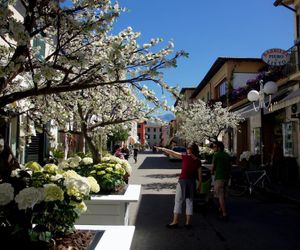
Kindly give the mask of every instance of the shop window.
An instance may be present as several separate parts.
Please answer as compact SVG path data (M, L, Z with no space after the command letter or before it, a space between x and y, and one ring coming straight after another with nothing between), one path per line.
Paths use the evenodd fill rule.
M221 97L226 95L227 89L227 81L225 80L220 84L218 86L218 97Z
M260 154L261 152L261 128L259 127L257 127L253 129L253 134L254 150L255 154Z
M293 124L292 122L282 123L283 141L283 152L285 157L292 157L294 156L294 152L293 135Z

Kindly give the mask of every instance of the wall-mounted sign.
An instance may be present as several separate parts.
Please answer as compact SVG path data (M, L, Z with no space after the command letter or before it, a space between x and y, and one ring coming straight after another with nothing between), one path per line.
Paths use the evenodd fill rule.
M262 55L262 60L266 63L271 66L282 66L288 63L290 59L290 55L287 51L277 48L271 48L273 49L266 50Z

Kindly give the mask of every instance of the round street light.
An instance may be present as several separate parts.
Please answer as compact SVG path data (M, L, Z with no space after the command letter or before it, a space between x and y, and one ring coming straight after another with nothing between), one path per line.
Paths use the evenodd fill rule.
M248 100L253 103L254 110L258 112L259 108L263 109L264 108L268 109L271 104L271 95L275 93L276 93L278 88L276 83L272 81L268 81L264 86L263 84L263 80L261 80L260 83L260 89L259 91L253 90L250 91L247 96ZM269 99L268 104L265 103L265 95L269 95ZM255 106L255 102L259 100L258 107Z
M260 136L260 144L261 162L261 166L265 165L264 164L264 158L263 146L264 148L263 141L263 109L267 109L270 107L271 103L271 95L275 93L276 93L278 88L276 83L272 81L268 81L264 86L263 84L263 80L261 80L260 83L260 91L252 90L248 93L247 98L249 101L253 103L253 107L255 111L259 111L260 109L261 126L260 131L261 129ZM266 95L269 96L269 99L267 104L266 105L265 98ZM255 102L257 102L258 100L258 107L256 107Z

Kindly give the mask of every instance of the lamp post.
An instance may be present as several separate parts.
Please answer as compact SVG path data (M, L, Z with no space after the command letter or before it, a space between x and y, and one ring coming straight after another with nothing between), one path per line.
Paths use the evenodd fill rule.
M263 120L263 110L269 108L271 104L271 95L275 93L276 93L278 88L276 83L272 81L269 81L264 84L264 80L260 80L260 87L259 91L253 90L250 91L247 96L248 100L253 103L254 110L256 111L260 111L260 119L261 123L260 132L260 144L261 162L261 166L264 166L264 145ZM265 97L268 96L269 98L268 103L265 102ZM258 106L256 106L255 102L257 102L258 100Z

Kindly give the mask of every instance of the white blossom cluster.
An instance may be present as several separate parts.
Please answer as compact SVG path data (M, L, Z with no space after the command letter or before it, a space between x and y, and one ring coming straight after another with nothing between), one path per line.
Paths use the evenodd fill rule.
M95 87L102 87L106 85L110 87L128 84L144 95L148 99L165 107L164 103L160 103L155 94L149 90L145 90L143 83L154 82L174 95L178 94L177 88L168 86L163 79L162 69L176 66L177 58L188 55L182 51L173 53L174 44L170 42L164 47L160 45L163 39L155 38L140 46L138 42L141 33L133 31L130 26L117 34L113 34L113 26L116 19L125 9L120 7L118 3L107 0L93 1L95 0L72 1L62 7L61 2L56 0L34 1L25 0L20 3L25 11L23 20L17 19L8 7L0 6L0 34L4 43L0 47L0 107L12 108L7 104L32 96L47 95L73 91ZM46 45L46 55L42 58L38 55L43 51L40 45L34 45L33 40L43 41ZM23 22L29 19L30 23Z
M182 123L178 131L178 136L182 137L188 141L192 142L194 141L200 143L205 141L206 139L212 142L217 141L219 136L223 133L229 128L235 128L243 119L240 115L234 112L230 112L227 108L223 108L221 103L218 102L211 106L209 106L201 100L198 100L191 104L187 105L180 104L177 108L178 115L182 121Z

